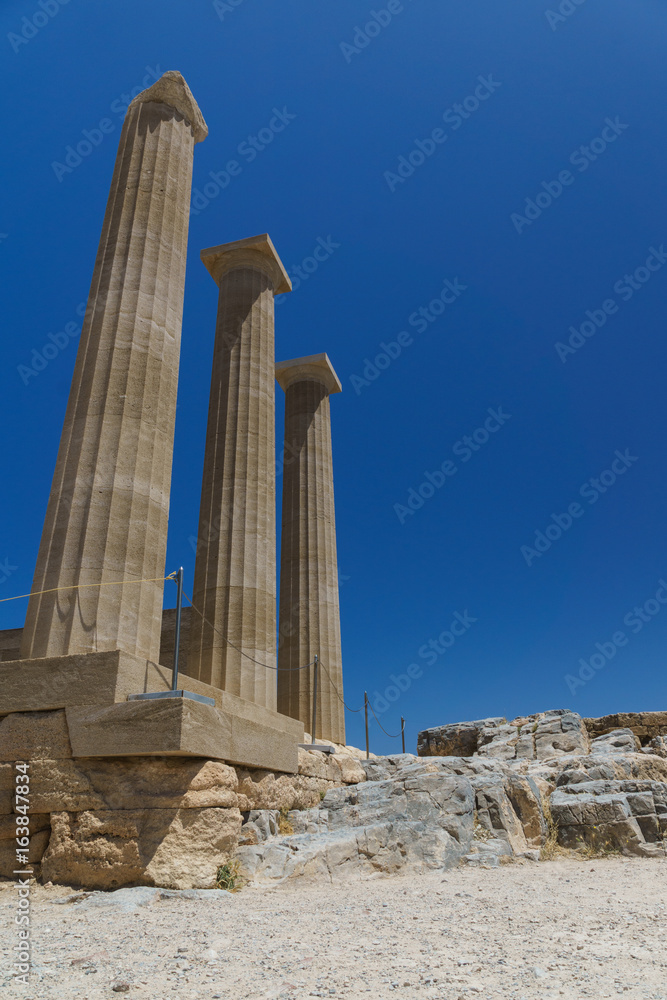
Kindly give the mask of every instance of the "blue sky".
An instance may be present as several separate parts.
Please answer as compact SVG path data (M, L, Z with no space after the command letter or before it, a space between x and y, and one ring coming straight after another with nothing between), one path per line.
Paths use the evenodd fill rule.
M665 400L667 249L665 176L667 3L662 0L509 0L384 0L193 2L182 0L4 2L0 16L0 57L11 96L0 199L0 259L3 277L2 397L4 412L0 597L29 591L76 351L77 312L87 296L125 106L133 90L169 68L183 72L208 122L210 137L196 148L193 187L202 192L191 220L167 569L183 564L190 583L195 559L188 539L196 533L217 290L198 258L202 248L268 231L292 275L323 241L330 253L276 308L277 359L327 351L345 388L332 402L345 688L348 705L359 707L366 688L386 729L397 734L404 714L409 749L421 728L450 721L570 707L586 715L666 707L667 592L658 581L667 577ZM26 602L0 604L0 628L21 625ZM269 126L278 109L286 127L253 151L247 140ZM362 715L348 715L348 740L362 745ZM397 747L372 724L372 749L383 753ZM50 333L64 346L36 372ZM222 189L230 159L241 167ZM283 399L277 390L279 440Z

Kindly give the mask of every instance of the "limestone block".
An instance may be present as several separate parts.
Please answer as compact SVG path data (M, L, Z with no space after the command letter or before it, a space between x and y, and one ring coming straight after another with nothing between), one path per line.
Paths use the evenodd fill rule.
M237 779L234 769L220 762L186 758L148 758L87 759L52 761L35 761L31 766L31 812L80 812L90 810L115 810L145 808L175 809L217 807L231 808L237 805L236 789Z
M473 779L472 783L476 793L477 816L480 824L497 838L507 842L516 856L523 853L528 849L528 844L521 821L515 812L505 789L501 775L494 779L482 778Z
M334 785L329 780L301 775L290 776L282 774L277 777L271 772L238 770L239 781L238 790L239 808L243 811L259 809L304 809L318 805L321 800L321 792L326 792Z
M478 742L478 755L503 760L511 760L516 758L519 739L519 731L515 726L508 724L502 724L498 726L485 726L480 730Z
M535 732L536 757L541 760L573 753L588 753L589 749L588 735L582 719L578 714L567 710L555 710L537 715L537 726Z
M8 816L0 816L0 841L15 841L17 829L16 820L17 816L13 814ZM48 814L30 814L29 833L31 837L38 832L46 830L50 830L50 818Z
M620 849L623 853L650 856L665 852L663 839L667 826L667 783L648 781L589 781L560 786L551 796L551 811L559 827L559 840L564 846L575 847L585 844Z
M0 764L0 816L10 814L13 807L13 797L15 785L15 771L12 764Z
M12 713L0 720L0 761L30 761L37 758L59 759L64 758L71 758L72 754L64 710L55 711Z
M345 755L335 755L333 763L340 770L339 780L346 784L357 784L366 780L366 773L359 760L354 757Z
M419 756L454 756L469 757L477 752L478 738L482 729L506 724L507 719L500 717L489 719L445 725L424 730L418 734L418 745L417 752Z
M630 729L618 729L595 738L591 741L590 748L591 754L606 753L633 753L639 751L640 747L639 739L635 735Z
M584 722L591 737L595 737L606 734L618 729L630 729L643 743L659 735L667 735L667 712L655 712L619 713L594 719L585 719Z
M205 809L142 809L122 811L89 811L81 813L60 812L52 814L52 834L48 849L42 860L42 877L59 884L80 885L86 888L108 889L136 883L179 889L214 887L217 867L227 859L236 846L241 825L241 816L238 809Z
M16 865L16 844L11 840L0 840L0 877L14 880L19 877L14 873L15 869L24 867L23 863ZM28 852L28 864L33 868L40 863L48 845L51 832L50 825L46 828L31 834Z

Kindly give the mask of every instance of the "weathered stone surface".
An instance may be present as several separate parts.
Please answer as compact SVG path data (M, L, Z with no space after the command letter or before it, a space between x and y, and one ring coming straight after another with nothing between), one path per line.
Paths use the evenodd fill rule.
M214 887L217 866L227 859L236 845L241 825L241 816L238 809L175 809L154 809L113 811L59 812L52 815L52 834L48 849L42 860L42 877L55 883L107 889L139 883L177 889Z
M318 820L313 809L303 823L306 830L314 828L316 832L305 832L239 848L237 854L246 872L258 881L280 879L294 875L343 874L361 871L395 871L406 865L425 868L444 867L454 864L470 850L473 835L474 793L469 781L411 763L397 770L395 777L381 781L373 781L328 792L323 801Z
M585 719L584 723L591 737L596 737L620 729L629 729L640 739L643 744L657 736L667 736L667 712L652 712L619 713L593 719Z
M12 764L0 764L0 815L5 815L12 812L15 783L15 772Z
M20 652L23 659L120 649L148 660L158 661L168 518L194 144L206 136L206 126L181 74L170 72L131 102L124 120L75 368L32 589L40 594L30 598Z
M238 770L239 779L238 792L238 806L243 812L258 809L282 810L301 809L313 807L321 801L321 794L329 790L334 784L329 780L299 775L293 776L281 775L277 776L271 772Z
M553 817L558 826L560 843L567 847L576 847L587 844L597 848L620 850L624 853L645 856L658 856L665 853L664 839L667 834L667 783L648 781L590 781L561 785L551 796L550 804Z
M16 819L18 815L13 814L0 816L0 841L15 841L17 829ZM48 814L30 814L29 831L31 836L36 833L41 831L50 829L50 818Z
M70 758L72 754L64 711L52 711L9 714L0 720L0 761L29 761L39 758L57 759Z
M203 614L192 617L186 673L265 707L276 709L276 587L274 295L291 290L290 281L267 234L203 250L200 256L219 288L219 302L214 349L192 604Z
M580 716L568 710L554 710L530 716L518 718L509 723L502 717L441 727L424 731L418 735L418 756L456 756L469 757L474 755L506 761L522 759L547 759L577 752L588 753L588 736Z
M16 853L16 844L10 840L0 840L0 877L15 880L19 877L13 872L18 868L24 867L23 863L17 866ZM39 865L48 845L51 831L50 827L30 834L30 841L28 851L28 864L34 869ZM37 869L34 874L39 874Z
M32 762L30 770L31 780L30 813L160 808L165 809L220 807L235 807L237 779L233 768L219 762L177 758L154 758L150 757L51 761L41 760Z
M595 738L591 740L590 749L591 754L610 753L634 753L640 749L640 741L630 729L618 729L601 736Z
M418 734L418 755L423 757L434 756L455 756L466 757L471 756L477 752L479 734L484 728L501 726L506 724L506 719L498 717L489 719L445 725L425 730Z
M319 655L321 665L317 687L317 738L345 744L345 730L335 518L329 394L341 392L341 386L326 353L282 362L276 365L275 377L285 392L285 434L283 476L280 595L280 635L278 653L278 710L299 720L308 728L312 717L314 668L299 669Z

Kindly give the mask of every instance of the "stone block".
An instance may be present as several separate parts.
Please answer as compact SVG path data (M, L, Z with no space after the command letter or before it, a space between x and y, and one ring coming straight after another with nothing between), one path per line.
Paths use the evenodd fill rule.
M31 767L31 812L75 812L109 810L133 810L138 808L175 809L218 807L223 808L237 807L237 777L234 769L217 761L188 758L126 758L111 759L98 758L52 761L35 761Z
M176 889L210 888L214 886L217 867L228 859L237 845L242 817L237 809L145 809L114 811L61 812L52 814L52 833L48 848L42 860L42 877L55 883L103 889L111 889L138 883Z
M113 705L96 707L86 706L67 708L67 718L74 757L164 755L195 756L228 759L232 741L232 726L230 718L213 706L182 698L133 701Z
M485 728L506 724L506 718L496 718L459 723L430 728L418 733L418 747L417 752L420 757L429 756L454 756L469 757L477 752L479 733Z
M64 710L9 714L0 720L0 762L31 761L35 759L56 759L71 758L72 754Z

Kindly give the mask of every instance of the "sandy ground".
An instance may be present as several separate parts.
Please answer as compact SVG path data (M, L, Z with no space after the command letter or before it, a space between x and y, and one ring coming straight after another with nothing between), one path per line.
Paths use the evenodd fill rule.
M94 1000L122 995L153 1000L208 1000L212 998L393 997L444 998L600 998L616 996L667 1000L667 860L627 860L616 857L589 861L518 862L495 869L459 868L445 872L367 877L326 885L293 881L273 888L246 888L221 900L160 899L125 913L116 905L77 910L81 904L53 905L70 890L35 886L32 895L34 973L29 986L17 985L11 978L10 957L15 938L16 886L0 882L0 996Z

